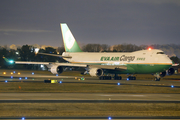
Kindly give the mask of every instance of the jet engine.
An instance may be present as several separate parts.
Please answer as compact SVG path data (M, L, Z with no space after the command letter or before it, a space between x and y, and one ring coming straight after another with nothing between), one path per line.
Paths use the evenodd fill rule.
M160 73L160 77L164 77L166 75L166 71Z
M160 77L164 77L166 75L173 75L175 71L173 68L168 69L167 71L161 72L160 75L159 73Z
M167 70L167 75L173 75L175 71L173 68L171 68Z
M89 72L90 75L94 77L98 76L98 77L103 75L103 70L98 68L91 68Z
M61 74L63 72L63 68L64 67L60 66L53 65L50 70L52 74Z

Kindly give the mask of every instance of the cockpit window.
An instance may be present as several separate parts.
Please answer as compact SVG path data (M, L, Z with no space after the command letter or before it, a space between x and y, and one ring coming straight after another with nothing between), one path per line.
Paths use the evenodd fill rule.
M164 54L164 52L157 52L157 54Z

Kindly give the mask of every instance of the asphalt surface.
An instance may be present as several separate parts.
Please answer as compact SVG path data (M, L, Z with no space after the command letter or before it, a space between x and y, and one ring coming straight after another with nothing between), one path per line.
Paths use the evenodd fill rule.
M81 120L141 120L139 119L144 120L173 120L171 119L175 120L179 120L180 118L180 117L166 117L160 116L162 117L38 117L40 118L34 117L28 117L23 119L23 118L16 117L6 118L0 118L0 119L7 120L76 120L80 119Z
M1 104L6 103L84 103L118 103L180 103L180 94L107 94L101 93L103 94L97 93L0 93L0 102ZM142 80L128 81L124 78L123 80L105 80L99 81L98 78L86 77L86 80L82 81L77 80L82 77L70 76L58 76L50 74L46 75L42 74L21 73L20 75L16 74L12 75L8 74L2 74L1 72L0 77L0 82L5 82L6 80L9 82L42 82L46 79L55 79L59 81L63 81L65 83L77 83L82 82L87 84L91 83L92 84L117 84L119 81L121 84L132 85L140 84L149 86L153 85L154 86L171 87L169 86L173 85L179 88L180 86L180 81L178 80L163 80L159 81L147 80ZM48 120L46 119L53 120L71 120L75 119L88 120L94 119L92 120L108 120L109 118L110 117L31 117L27 118L23 119L25 120L27 119L30 120ZM151 119L155 120L159 120L180 119L180 117L165 117L161 116L159 117L113 117L110 119L114 120L113 119L119 120L117 119L126 120L133 120L146 119L151 120ZM17 117L0 117L0 119L6 120L24 120L21 118ZM13 76L13 78L10 77Z
M0 93L0 100L140 100L157 101L180 101L180 94L106 94L88 93Z

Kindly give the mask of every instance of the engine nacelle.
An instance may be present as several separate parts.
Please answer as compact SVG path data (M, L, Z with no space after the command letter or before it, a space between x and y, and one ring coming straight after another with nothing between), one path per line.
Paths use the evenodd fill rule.
M52 74L61 74L63 72L63 68L64 67L60 66L53 65L50 70Z
M160 77L164 77L166 75L166 71L160 73Z
M173 75L175 71L174 68L171 68L167 70L167 75Z
M91 68L89 72L90 75L94 77L98 76L98 77L103 75L103 70L98 68Z
M160 77L164 77L166 75L173 75L175 71L173 68L171 68L166 71L160 73Z

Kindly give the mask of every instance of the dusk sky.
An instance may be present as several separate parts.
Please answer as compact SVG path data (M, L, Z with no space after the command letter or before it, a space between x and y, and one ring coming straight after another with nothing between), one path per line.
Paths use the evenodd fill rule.
M60 28L60 23L67 23L69 27L77 41L83 44L93 43L113 45L118 44L129 43L138 45L165 44L180 44L180 0L1 0L0 7L0 46L13 44L18 45L23 45L27 44L30 45L34 44L45 45L50 45L55 47L62 46L62 38Z

